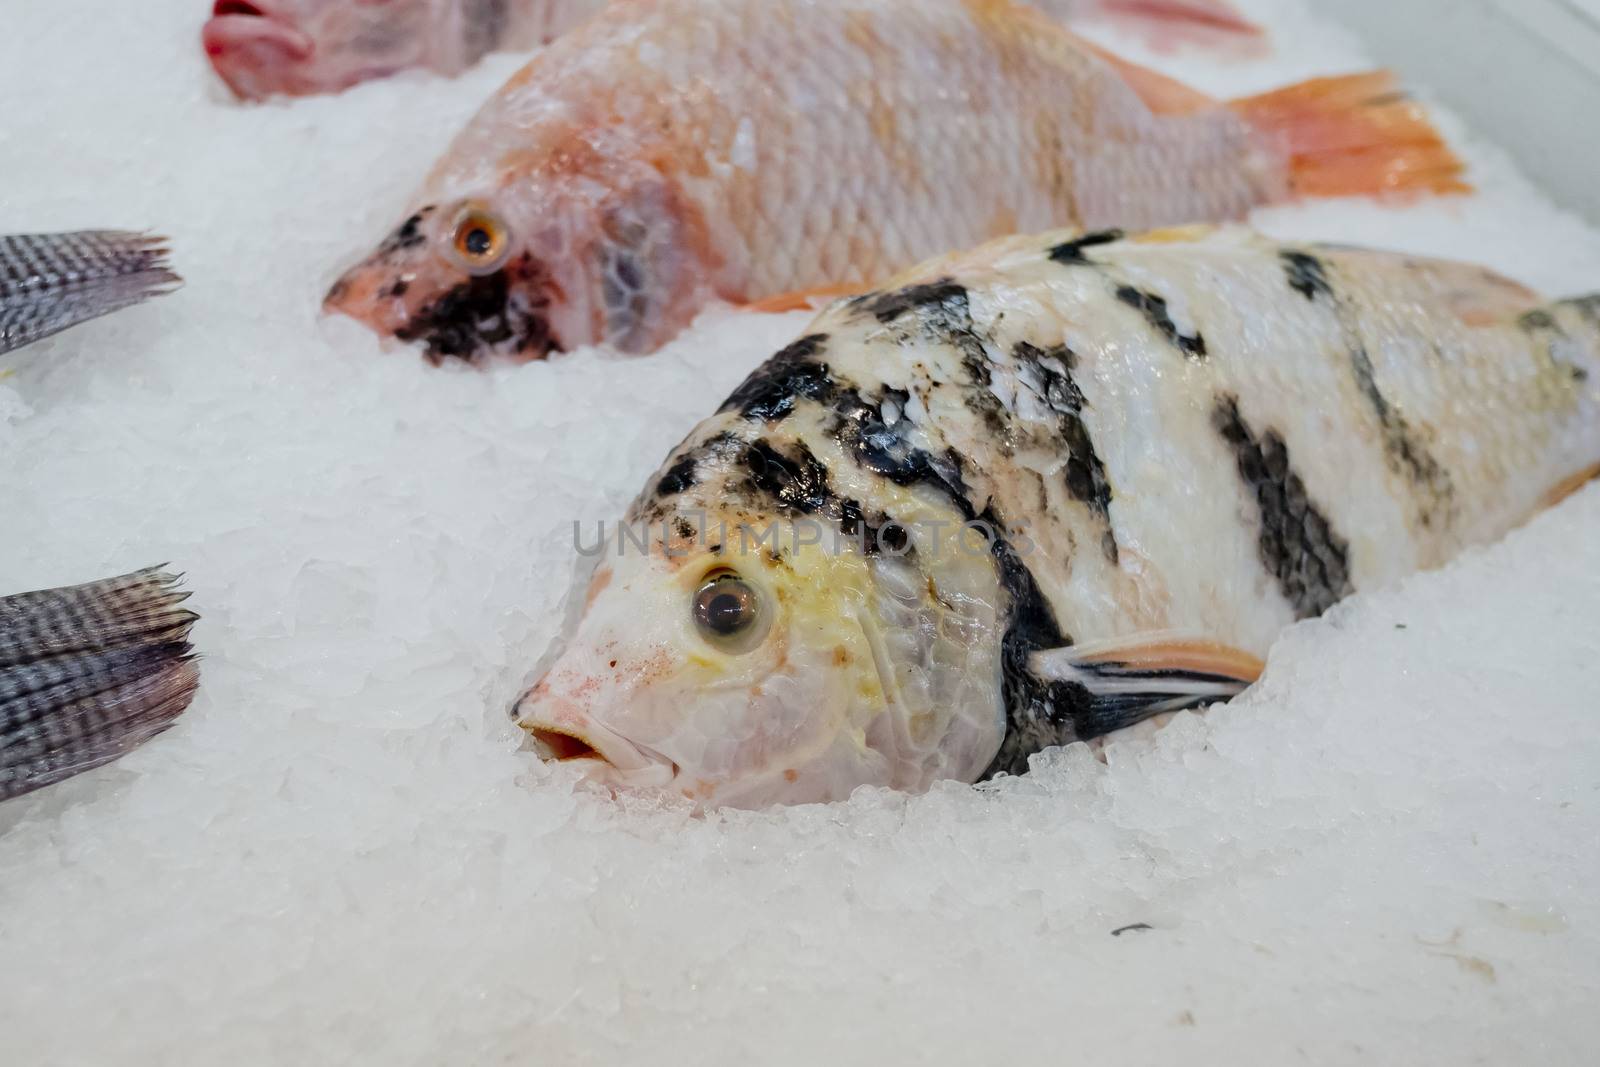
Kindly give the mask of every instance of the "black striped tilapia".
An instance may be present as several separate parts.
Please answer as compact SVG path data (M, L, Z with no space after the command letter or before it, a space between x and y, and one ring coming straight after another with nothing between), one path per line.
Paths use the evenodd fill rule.
M116 578L73 587L0 597L0 801L27 793L115 760L171 726L189 705L198 686L198 673L188 635L198 616L181 606L189 595L176 589L177 578L154 568Z
M1280 244L1242 229L1188 228L1128 238L1112 233L1011 238L919 267L887 289L831 306L799 340L761 367L670 456L599 561L576 632L516 712L548 757L579 759L597 782L678 790L704 803L746 806L840 798L864 783L918 791L935 781L1022 772L1039 749L1105 735L1156 714L1223 700L1250 684L1278 633L1350 595L1444 563L1468 546L1496 539L1578 485L1600 465L1600 296L1550 303L1479 267L1341 247Z
M168 267L165 240L151 235L118 231L85 231L68 233L0 236L0 355L84 322L176 290L182 280Z

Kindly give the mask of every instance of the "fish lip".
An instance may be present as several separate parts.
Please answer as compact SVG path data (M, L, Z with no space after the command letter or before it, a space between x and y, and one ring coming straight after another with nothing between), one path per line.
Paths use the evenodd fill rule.
M213 16L203 28L203 37L208 51L216 60L231 50L241 50L265 46L279 50L293 60L302 62L311 58L315 51L315 43L308 34L289 23L270 18L240 15Z
M215 70L236 94L250 99L278 92L291 92L295 90L294 78L285 76L281 68L285 64L306 64L316 52L314 40L270 4L257 1L250 5L261 14L227 13L213 14L202 29L202 42ZM222 10L220 3L213 11Z
M296 61L308 60L315 53L315 42L309 35L292 23L268 16L264 17L230 14L210 17L202 32L209 50L214 45L232 47L266 45L279 49Z
M678 776L680 769L676 763L658 751L623 738L586 717L582 727L553 723L539 715L536 709L523 710L526 699L518 704L516 723L542 747L555 753L550 756L540 753L541 759L547 762L578 764L583 767L586 776L611 784L646 787L667 785ZM562 740L583 748L566 750Z

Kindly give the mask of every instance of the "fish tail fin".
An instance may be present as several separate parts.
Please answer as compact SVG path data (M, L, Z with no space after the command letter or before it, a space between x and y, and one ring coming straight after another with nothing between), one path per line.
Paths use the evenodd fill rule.
M1391 71L1375 71L1352 75L1318 78L1231 102L1229 106L1246 121L1275 140L1287 158L1290 191L1301 196L1343 196L1403 192L1452 193L1471 191L1462 177L1464 165L1450 149L1421 106L1401 92Z
M183 283L168 263L169 248L165 239L150 234L121 231L84 231L75 233L0 236L0 335L0 354L29 344L81 323L173 291Z
M1155 44L1178 43L1258 43L1265 38L1264 29L1244 17L1226 0L1095 0L1090 6L1093 13L1147 31Z
M0 801L18 796L115 760L171 726L188 706L199 684L198 670L188 636L198 616L181 606L189 595L176 589L179 578L158 568L75 587L0 597Z

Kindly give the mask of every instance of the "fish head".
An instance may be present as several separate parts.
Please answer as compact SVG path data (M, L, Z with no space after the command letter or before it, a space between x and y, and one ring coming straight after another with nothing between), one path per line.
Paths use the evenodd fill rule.
M704 806L752 807L842 799L860 784L893 784L897 753L878 736L891 703L879 673L868 619L871 578L860 555L831 553L786 523L734 528L726 518L712 515L705 531L690 531L683 516L667 521L642 553L621 529L592 576L577 629L539 680L517 703L514 714L546 759L579 760L587 779L605 786L678 792Z
M216 0L211 17L202 31L203 44L217 73L241 99L262 99L275 95L307 95L339 91L349 86L425 63L434 37L429 5L423 0Z
M651 352L688 323L707 295L704 245L674 187L653 166L638 160L618 161L589 145L528 152L478 165L488 154L478 142L482 131L470 127L451 149L428 188L454 191L431 197L330 290L325 309L352 316L386 337L425 342L430 359L475 359L492 354L529 359L604 341L625 352ZM449 170L458 158L466 159L464 180Z
M492 354L536 359L593 339L582 311L564 294L583 290L570 274L583 261L565 253L564 226L537 226L539 215L505 209L492 196L464 198L420 207L332 286L324 302L325 310L350 316L385 337L422 342L434 363L450 358L473 360Z

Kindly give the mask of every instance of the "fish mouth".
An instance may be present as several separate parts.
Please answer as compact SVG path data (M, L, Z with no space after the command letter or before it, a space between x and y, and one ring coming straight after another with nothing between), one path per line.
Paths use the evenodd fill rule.
M479 277L467 277L433 288L429 277L382 260L369 260L347 271L330 289L323 301L323 312L348 316L381 336L423 345L425 358L435 366L450 360L479 364L487 357L499 356L521 361L542 359L563 349L552 332L541 301L516 290L506 270Z
M658 752L630 741L583 717L582 724L565 721L574 717L564 712L560 723L554 722L535 708L523 709L528 702L526 698L516 708L517 722L533 739L537 753L544 762L580 765L586 778L608 785L647 788L665 787L677 776L679 769L675 762Z
M605 761L603 756L585 740L572 734L537 726L523 726L535 742L541 758L551 762L568 762L587 759Z
M217 0L213 7L213 16L218 18L230 15L239 15L249 17L268 17L267 12L257 4L248 2L244 0Z
M299 86L291 71L313 58L315 42L285 14L276 10L268 0L216 0L211 17L202 31L203 45L218 74L236 94L244 98L259 98L275 92L293 92Z

